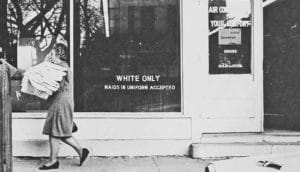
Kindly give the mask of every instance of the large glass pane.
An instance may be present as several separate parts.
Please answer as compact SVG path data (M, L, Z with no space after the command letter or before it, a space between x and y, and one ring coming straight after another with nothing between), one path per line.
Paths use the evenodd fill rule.
M209 74L236 73L251 73L251 26L252 22L251 11L251 0L209 0L209 67Z
M153 0L149 1L141 0L82 0L75 5L75 25L75 33L74 37L75 47L74 67L75 77L75 110L85 112L93 111L96 112L181 112L181 86L180 41L180 25L179 0Z
M53 47L55 43L59 42L68 45L69 41L69 31L68 27L69 13L69 0L37 0L15 1L11 1L9 0L7 8L8 14L7 19L8 17L7 27L9 35L8 51L6 57L8 62L21 69L26 70L32 66L44 61L45 56L48 54ZM45 100L36 97L32 95L24 94L19 92L21 88L21 76L16 75L12 80L12 85L13 111L17 112L40 111L47 110L47 104Z

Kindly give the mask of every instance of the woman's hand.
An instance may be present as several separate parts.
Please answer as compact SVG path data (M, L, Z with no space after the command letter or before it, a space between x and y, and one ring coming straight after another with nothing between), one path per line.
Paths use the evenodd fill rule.
M0 57L0 62L3 64L7 64L7 61L5 59L1 58Z

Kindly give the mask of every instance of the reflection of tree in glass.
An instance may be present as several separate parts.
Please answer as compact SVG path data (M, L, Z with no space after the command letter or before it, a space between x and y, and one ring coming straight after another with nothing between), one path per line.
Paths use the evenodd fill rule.
M80 5L80 47L81 57L85 58L81 63L82 67L85 72L90 71L94 71L100 68L101 64L103 65L103 62L106 52L112 49L107 46L108 43L103 35L104 24L103 21L103 15L101 5L101 0L80 0L79 7Z
M55 43L59 40L63 42L68 42L69 36L68 26L68 22L69 18L67 14L69 10L69 0L10 0L8 3L8 23L10 35L11 44L11 51L17 51L12 47L16 47L17 40L20 38L36 38L35 47L37 50L37 56L43 59L44 56L49 53Z
M80 10L81 22L80 20L81 35L84 41L83 44L87 45L89 40L90 42L92 37L93 38L94 38L96 33L100 30L103 29L103 16L101 6L101 1L99 0L80 0Z

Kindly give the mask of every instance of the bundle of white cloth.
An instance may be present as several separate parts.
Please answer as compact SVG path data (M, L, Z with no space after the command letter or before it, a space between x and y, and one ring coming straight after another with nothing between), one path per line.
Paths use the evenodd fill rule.
M47 61L45 61L33 67L32 67L25 72L22 81L21 87L21 92L29 94L34 95L43 99L46 99L51 95L58 90L60 85L59 83L63 78L66 74L67 69L61 66L51 63Z

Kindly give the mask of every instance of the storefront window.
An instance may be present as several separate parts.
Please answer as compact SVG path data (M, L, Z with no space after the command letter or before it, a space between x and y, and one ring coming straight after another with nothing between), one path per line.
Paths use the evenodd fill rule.
M74 52L75 110L79 112L181 112L181 86L180 41L180 19L179 0L153 0L149 1L139 0L82 0L74 5L74 41L75 45Z
M252 23L251 6L251 0L209 0L209 67L209 74L218 74L235 73L239 74L244 73L251 73L251 27Z
M69 1L62 0L44 1L27 0L26 2L12 1L8 0L8 17L9 19L7 24L9 33L9 46L7 54L7 61L19 69L26 70L35 65L44 61L46 55L50 52L56 42L58 42L67 45L69 44L69 27L68 23L69 17ZM46 100L39 98L38 97L20 92L21 86L22 76L18 74L11 79L11 89L13 109L14 112L23 112L42 111L47 110L48 106Z

